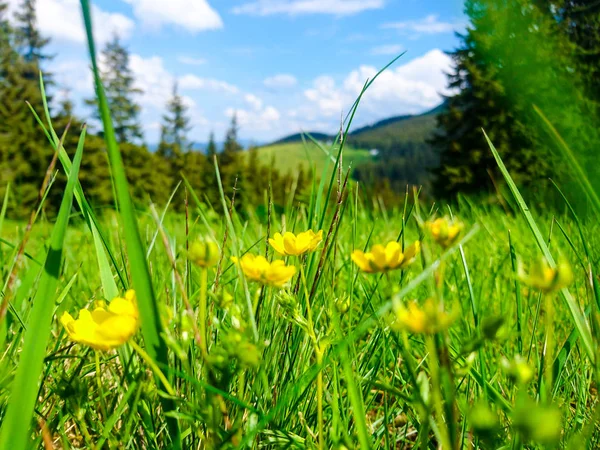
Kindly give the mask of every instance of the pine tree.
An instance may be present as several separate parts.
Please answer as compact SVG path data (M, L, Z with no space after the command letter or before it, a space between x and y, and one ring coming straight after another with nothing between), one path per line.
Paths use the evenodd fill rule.
M239 144L238 139L238 133L239 129L237 121L237 116L235 113L232 117L230 126L226 133L223 150L223 154L233 155L243 150L243 147Z
M215 141L214 132L211 131L210 135L209 136L209 141L206 149L206 153L209 160L209 161L213 161L215 155L217 155L217 147Z
M167 112L163 117L163 123L161 129L162 156L168 157L172 157L189 150L191 146L188 141L187 134L190 130L190 120L187 114L189 109L185 104L183 99L178 93L178 86L176 81L173 85L172 95L167 104Z
M467 0L465 9L471 23L465 35L460 36L462 46L451 54L455 64L447 86L458 93L447 98L447 109L438 116L439 131L431 142L440 150L440 167L436 172L435 192L441 196L452 196L459 192L484 192L491 187L491 179L497 171L495 162L481 131L482 127L499 151L512 175L521 185L534 186L551 174L557 176L556 167L548 150L548 144L533 109L535 103L549 114L554 122L567 125L573 114L576 92L568 74L570 46L562 39L557 39L557 22L542 8L538 8L533 0L508 0L500 3L490 0Z
M25 102L29 102L41 116L43 104L39 86L39 73L41 66L49 57L45 52L45 47L48 41L41 36L37 28L35 1L25 0L16 16L16 23L12 32L5 23L2 28L8 31L9 38L14 35L14 39L4 40L1 63L0 104L0 144L3 170L2 181L11 182L18 213L26 215L35 202L44 176L53 154L46 137ZM10 45L15 41L15 46Z
M596 0L560 0L553 6L552 11L558 14L563 30L574 45L573 53L578 65L578 72L582 75L587 95L596 104L592 106L596 112L596 117L600 116L600 3Z
M141 109L135 99L143 91L135 86L135 78L129 63L129 52L121 43L116 33L111 41L107 43L102 53L102 61L105 68L101 74L109 107L111 111L116 138L121 143L127 142L132 143L143 140L143 135L139 119ZM85 101L89 105L96 105L96 98Z

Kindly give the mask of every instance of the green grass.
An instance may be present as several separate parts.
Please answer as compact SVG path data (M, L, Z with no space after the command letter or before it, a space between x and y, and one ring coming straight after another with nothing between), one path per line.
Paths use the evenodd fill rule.
M462 254L456 246L445 253L425 236L424 257L406 271L391 272L389 277L359 273L349 259L352 250L395 239L402 230L408 244L422 234L415 212L403 223L401 211L372 212L350 195L330 245L316 290L311 296L321 250L306 261L306 285L295 278L287 290L260 289L256 283L243 283L227 258L233 253L265 253L265 225L233 214L223 270L215 297L209 295L209 356L229 358L224 368L213 359L207 368L185 319L184 295L188 296L198 315L199 268L187 270L185 240L209 233L195 212L191 217L188 237L183 216L167 214L163 223L185 291L174 282L172 267L160 237L147 260L164 323L170 368L164 369L176 391L174 416L182 429L183 448L195 448L206 440L221 448L238 448L242 441L253 447L279 448L292 441L299 448L317 447L317 392L314 348L300 318L307 315L305 295L309 295L316 334L325 349L322 366L324 447L366 448L363 439L374 448L391 448L393 442L409 445L417 438L436 442L441 422L435 408L426 336L399 333L389 328L386 318L394 298L423 300L438 294L432 280L444 264L445 281L440 289L447 309L459 313L448 333L439 336L449 352L456 412L454 436L465 445L477 421L469 415L474 403L485 402L506 428L494 445L524 443L526 432L514 425L524 394L535 400L542 393L536 379L521 388L514 384L501 364L519 354L518 341L522 338L524 356L535 374L543 366L542 351L546 330L538 292L521 284L516 292L508 241L509 231L517 258L529 263L542 254L526 220L497 209L463 203L454 213L467 223ZM45 355L43 382L36 406L36 416L43 417L52 438L67 448L92 448L102 438L106 448L170 448L160 390L143 360L127 351L100 353L101 386L96 381L94 353L82 345L70 343L57 320L63 310L74 311L104 296L92 234L82 218L74 217L65 242L65 255L54 298L65 297L53 306L52 338ZM563 444L580 435L595 418L595 370L581 343L576 341L558 370L550 400L543 401L559 407ZM569 291L582 307L595 306L596 301L586 282L587 258L575 223L569 214L554 216L532 211L532 217L551 245L550 253L568 258L577 276ZM19 273L18 301L10 314L7 341L0 365L3 387L0 396L4 416L12 377L22 344L17 314L29 324L31 301L39 290L35 275L30 282L26 274L40 271L36 263L26 258ZM556 301L553 321L555 346L551 357L554 361L575 327L568 304ZM116 216L110 214L101 219L120 271L128 273L125 244L119 244L123 228L114 226ZM53 224L42 221L35 225L27 250L35 259L42 259ZM272 230L281 230L283 218L298 231L307 228L306 208L294 208L272 219ZM599 224L586 218L581 225L592 262L600 258ZM144 213L139 218L145 248L149 247L158 224ZM6 241L17 245L25 224L6 220ZM255 318L259 338L256 342L246 304L247 294L261 303ZM2 244L4 278L10 264L11 247ZM29 448L41 448L38 419L30 434L38 437ZM227 226L225 220L210 229L221 240ZM248 342L238 349L228 338L240 333ZM257 349L261 360L255 367L244 358ZM600 436L593 427L587 439L597 446ZM492 333L483 330L498 319L502 328ZM217 271L209 269L209 292L213 290ZM342 313L335 305L340 300L348 300L349 309ZM327 231L335 209L331 205L325 222ZM220 299L227 294L234 298L226 308ZM518 298L522 304L520 316L517 312Z
M566 208L559 211L539 211L527 204L490 141L490 148L510 190L503 209L462 198L451 207L421 203L416 192L408 194L401 209L374 208L336 167L341 160L344 167L365 153L347 148L342 155L308 143L309 159L298 145L273 147L271 154L295 155L294 171L300 161L312 159L317 165L310 194L302 202L263 206L271 213L262 221L249 210L231 210L218 174L223 215L195 203L202 193L189 191L191 204L186 216L171 213L169 204L134 210L95 64L94 46L89 42L118 208L100 215L89 206L77 177L81 158L85 158L84 133L72 163L48 120L41 123L68 179L58 217L53 223L44 214L45 187L30 223L14 221L0 204L0 273L6 317L0 320L0 449L173 449L277 449L500 448L504 449L599 448L598 350L600 343L598 265L600 258L600 224L596 209L579 218L570 204L577 193L561 193ZM136 289L141 325L136 334L114 350L98 351L71 340L58 320L66 310L74 314L129 288ZM290 282L281 288L262 286L230 261L248 253L280 259L268 245L268 232L300 231L324 229L324 238L315 251L303 257L284 258L298 269ZM423 248L410 265L380 274L361 273L351 259L352 252L398 240L404 248L419 239ZM519 266L533 267L542 256L552 268L571 266L574 280L555 291L534 289ZM219 265L199 268L188 261L188 243L200 236L212 236L220 245ZM461 219L465 229L448 248L437 244L426 223L443 214ZM584 193L595 205L598 199L564 143L558 142ZM88 35L92 36L87 1L82 0ZM419 311L407 319L405 307L414 300Z
M307 140L307 143L300 142L276 144L260 147L257 149L259 161L264 164L273 164L281 173L296 172L301 166L306 171L310 171L312 167L316 167L316 173L320 175L323 169L332 158L332 156L329 156L314 143ZM343 164L345 168L354 167L360 163L372 159L367 151L358 149L346 148L344 151ZM337 156L336 152L333 156L333 158ZM330 146L324 144L327 148Z

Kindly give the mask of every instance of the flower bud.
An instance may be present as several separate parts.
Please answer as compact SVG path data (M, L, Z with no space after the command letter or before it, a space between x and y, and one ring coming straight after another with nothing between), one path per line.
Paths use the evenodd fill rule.
M216 243L210 240L200 239L191 244L189 249L188 256L193 263L204 268L214 266L218 261L220 252Z

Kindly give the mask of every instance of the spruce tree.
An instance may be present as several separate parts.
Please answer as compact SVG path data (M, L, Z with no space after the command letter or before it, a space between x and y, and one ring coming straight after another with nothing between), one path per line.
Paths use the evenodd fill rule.
M50 40L41 36L37 24L36 0L23 0L19 11L14 15L17 22L16 35L15 37L17 49L23 56L26 61L38 63L50 58L44 51L44 49Z
M217 147L215 141L214 132L211 131L210 135L209 136L209 141L206 149L206 153L208 158L211 163L213 160L215 155L217 155Z
M557 167L548 149L548 143L533 109L534 104L545 110L554 122L564 124L567 130L570 118L574 116L574 97L576 93L568 73L570 48L564 39L557 39L557 22L542 8L538 8L533 0L508 0L500 3L492 0L468 0L465 4L465 11L471 21L466 33L460 36L461 46L450 54L454 61L453 71L449 75L449 88L457 93L447 98L447 108L438 117L439 130L432 142L440 152L440 168L436 170L435 192L441 196L452 196L459 192L478 193L492 188L492 179L497 175L496 164L481 131L482 127L499 151L513 176L521 186L537 186L551 174L557 176Z
M111 41L107 43L102 53L102 61L104 69L100 72L104 86L109 107L111 111L116 138L121 143L127 142L132 143L139 142L144 138L139 120L141 108L134 98L143 92L135 86L135 78L129 63L129 52L121 43L119 37L115 34ZM96 105L96 98L85 101L90 105Z
M172 95L167 104L167 112L163 117L163 123L161 127L161 141L159 147L158 153L165 158L172 158L180 156L182 152L188 151L191 146L188 141L187 134L190 130L190 120L187 114L189 109L185 104L182 97L178 93L178 87L176 81L173 86Z
M42 116L43 104L39 86L39 74L42 64L50 57L44 52L48 41L41 36L37 27L35 0L25 0L16 16L16 22L12 32L5 21L2 28L8 32L9 40L4 39L1 61L0 106L0 147L2 151L3 166L2 181L12 183L16 212L26 215L35 202L48 165L52 158L53 153L45 135L37 123L26 102L30 104Z
M243 150L243 147L239 144L238 139L238 133L239 129L237 121L237 114L233 114L230 126L226 133L223 150L223 153L231 155L235 154Z

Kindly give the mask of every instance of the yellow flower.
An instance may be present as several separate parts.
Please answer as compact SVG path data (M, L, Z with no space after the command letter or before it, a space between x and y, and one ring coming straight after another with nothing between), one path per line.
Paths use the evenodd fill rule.
M232 256L232 261L240 267L246 277L252 280L260 283L277 287L282 287L293 277L296 272L296 267L292 266L286 266L283 260L278 260L269 262L265 257L246 254L240 259Z
M323 231L321 230L316 233L315 234L312 229L305 232L301 232L297 236L290 232L286 232L283 236L281 233L275 233L274 237L269 239L270 244L279 254L286 256L298 256L308 252L314 251L323 239Z
M214 266L218 261L220 253L217 244L211 240L199 239L193 243L189 249L188 256L193 263L201 267L207 267Z
M554 292L566 287L573 282L573 273L569 264L563 260L559 261L555 268L551 268L545 258L541 258L538 263L531 267L528 274L519 262L518 277L522 282L545 293Z
M112 300L107 307L106 303L102 301L97 302L93 311L86 309L81 309L76 320L66 311L62 316L60 321L73 341L87 345L98 350L109 350L117 347L127 342L137 331L139 324L139 314L134 290L128 290L124 297L118 297Z
M425 303L422 308L415 302L409 302L407 307L396 302L394 304L394 321L391 326L398 330L404 330L414 334L433 334L447 330L451 326L455 319L456 315L447 313L439 308L432 299L428 299Z
M457 239L463 230L464 228L464 224L458 220L445 218L439 218L432 222L427 222L426 225L435 241L441 246L445 248L450 247Z
M385 272L399 268L404 269L414 261L416 256L420 250L420 242L416 241L402 252L401 246L397 241L392 241L385 246L377 244L372 247L370 252L364 252L356 249L351 256L352 261L363 271L367 273Z

